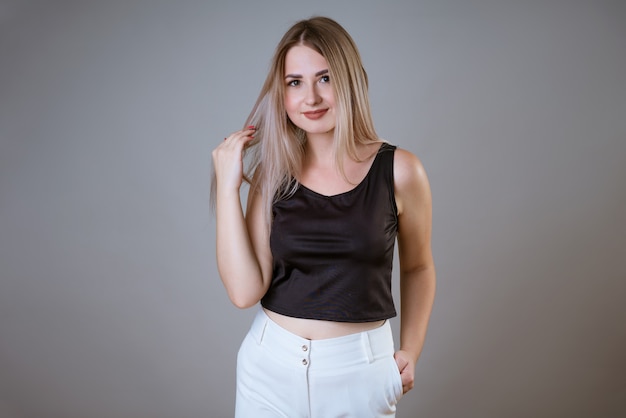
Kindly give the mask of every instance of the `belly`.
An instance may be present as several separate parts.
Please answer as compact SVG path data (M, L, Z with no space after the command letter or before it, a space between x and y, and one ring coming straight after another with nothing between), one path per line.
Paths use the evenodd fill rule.
M358 323L339 322L320 320L298 318L287 316L265 309L264 310L269 318L277 324L288 331L301 337L311 340L316 340L334 338L365 331L371 330L379 327L384 324L384 320L379 321Z

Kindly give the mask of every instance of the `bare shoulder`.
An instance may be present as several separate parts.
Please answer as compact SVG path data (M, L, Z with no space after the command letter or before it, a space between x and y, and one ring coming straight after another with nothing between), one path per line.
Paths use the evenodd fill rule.
M430 204L430 187L427 175L423 165L419 158L409 151L399 148L395 150L394 163L394 184L397 204L399 213L403 213L403 208L408 205L412 206L417 203Z
M397 148L395 152L394 161L394 184L400 191L407 188L412 189L416 187L423 187L428 186L428 181L426 172L420 159L412 153L406 150L399 148Z

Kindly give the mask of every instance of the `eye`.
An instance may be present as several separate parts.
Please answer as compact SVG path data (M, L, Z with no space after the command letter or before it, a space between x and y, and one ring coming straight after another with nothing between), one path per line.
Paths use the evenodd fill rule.
M288 82L287 85L292 87L296 87L300 84L300 80L295 79Z
M320 78L320 82L324 83L328 83L330 82L330 78L329 75L325 75Z

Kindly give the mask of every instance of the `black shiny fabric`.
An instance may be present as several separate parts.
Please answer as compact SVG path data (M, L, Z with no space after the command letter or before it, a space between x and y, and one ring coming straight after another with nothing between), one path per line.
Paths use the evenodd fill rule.
M367 175L354 189L337 195L325 196L300 185L294 195L274 204L270 245L273 257L273 278L269 289L261 302L264 307L278 313L295 317L346 322L363 322L387 319L396 315L391 289L391 274L395 241L397 233L397 209L394 196L393 177L393 157L396 146L383 143Z

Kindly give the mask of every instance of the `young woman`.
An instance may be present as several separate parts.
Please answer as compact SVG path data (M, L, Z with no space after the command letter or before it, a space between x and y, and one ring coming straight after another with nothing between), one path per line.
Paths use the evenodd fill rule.
M231 301L241 309L262 304L238 353L236 417L394 417L398 400L414 386L414 369L423 345L435 292L435 272L431 249L431 194L425 172L417 157L380 139L373 128L367 90L367 77L353 39L339 24L329 18L317 17L297 23L287 31L276 49L269 74L244 129L232 133L213 151L217 236L217 262L220 275ZM396 315L391 289L391 272L396 239L400 264L401 316L400 350L395 351L388 319ZM239 194L243 180L250 183L245 216ZM244 166L244 153L252 152L250 166Z

